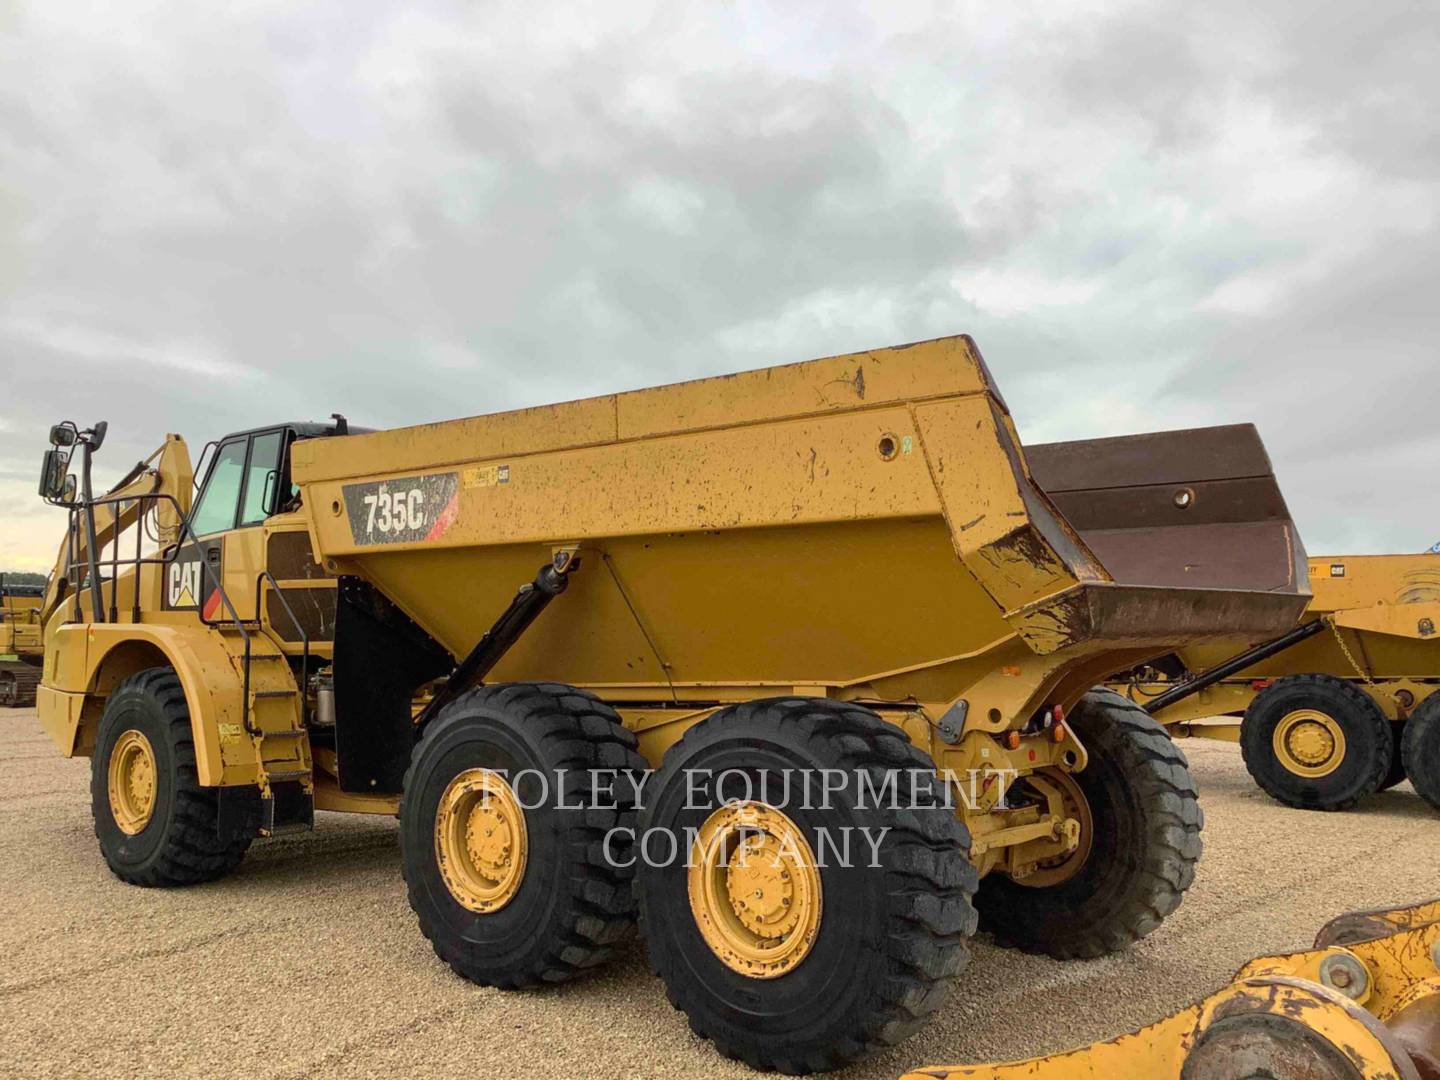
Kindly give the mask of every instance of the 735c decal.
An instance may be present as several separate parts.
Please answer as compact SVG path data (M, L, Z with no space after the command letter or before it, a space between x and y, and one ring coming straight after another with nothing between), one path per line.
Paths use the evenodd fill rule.
M362 546L432 540L442 536L458 516L458 473L450 472L346 485L343 489L345 507L354 543Z

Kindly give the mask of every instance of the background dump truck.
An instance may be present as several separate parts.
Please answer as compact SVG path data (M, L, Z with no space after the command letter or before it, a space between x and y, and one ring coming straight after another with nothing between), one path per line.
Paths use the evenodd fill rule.
M9 707L34 705L36 688L40 681L40 666L43 660L43 647L39 615L43 587L36 585L9 583L0 573L0 706Z
M1318 557L1308 560L1313 599L1299 625L1272 639L1238 649L1218 640L1182 646L1112 678L1109 688L1142 706L1175 733L1240 742L1248 770L1266 792L1290 806L1337 811L1410 778L1418 793L1440 808L1440 570L1440 553ZM1189 521L1191 546L1172 554L1194 568L1214 562L1252 587L1288 586L1265 578L1267 560L1253 558L1259 545L1274 543L1274 537L1250 522L1258 502L1235 503L1225 492L1244 492L1251 501L1278 498L1268 467L1247 479L1245 462L1263 463L1264 453L1247 433L1217 427L1156 449L1140 437L1038 445L1027 451L1032 474L1103 561L1147 540L1147 531ZM1170 498L1122 505L1111 486L1137 471L1166 484ZM1239 724L1210 720L1222 717L1244 718ZM1193 543L1205 536L1208 551ZM1277 501L1266 512L1284 512Z
M1233 656L1209 644L1185 647L1114 680L1110 685L1181 733L1240 742L1249 773L1268 794L1291 806L1327 810L1349 809L1366 796L1392 787L1409 777L1415 789L1433 805L1440 807L1440 554L1317 557L1309 561L1314 596L1298 629ZM1193 722L1212 717L1237 717L1239 722Z
M1303 553L1252 428L1142 437L1147 456L1094 492L1078 522L1035 485L1007 409L971 340L959 337L571 403L363 435L330 426L275 425L220 441L192 506L189 455L176 436L107 496L90 497L87 464L103 429L56 428L41 490L73 511L45 608L47 663L39 716L65 753L90 753L100 848L117 875L145 885L213 878L236 865L253 836L308 826L315 808L398 813L409 900L438 955L466 978L507 988L562 980L602 960L637 920L672 1000L724 1054L791 1072L832 1068L905 1036L946 1000L978 917L1006 942L1059 957L1099 956L1149 934L1182 900L1200 852L1201 814L1183 756L1141 708L1093 685L1178 644L1266 639L1294 627L1308 596ZM1232 445L1229 475L1145 470L1204 437ZM1169 515L1175 480L1204 492L1189 515ZM786 777L851 777L824 799ZM912 778L902 799L865 790L898 774ZM834 849L851 834L875 841L847 860ZM1254 539L1243 560L1220 558L1239 534Z

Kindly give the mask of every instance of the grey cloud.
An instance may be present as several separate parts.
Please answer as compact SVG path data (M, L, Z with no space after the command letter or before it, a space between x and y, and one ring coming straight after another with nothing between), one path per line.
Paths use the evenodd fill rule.
M1260 422L1312 549L1416 547L1440 535L1427 495L1387 465L1434 453L1426 422L1437 401L1434 250L1440 209L1434 112L1436 12L1416 4L1124 5L1094 12L1044 4L907 7L613 5L567 14L520 5L260 4L223 13L162 2L142 15L52 1L16 4L0 28L0 475L0 559L47 560L52 541L26 499L43 429L56 415L112 419L106 466L116 475L173 429L200 443L233 428L339 410L372 425L410 424L962 331L977 336L1027 437L1038 440L1244 419Z

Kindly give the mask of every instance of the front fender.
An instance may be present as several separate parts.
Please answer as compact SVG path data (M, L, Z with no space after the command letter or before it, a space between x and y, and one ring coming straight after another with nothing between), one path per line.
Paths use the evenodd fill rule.
M243 728L243 686L240 659L228 641L216 631L200 626L173 626L137 623L109 624L71 624L55 629L47 643L46 676L38 704L41 722L66 757L82 752L94 739L80 739L84 724L97 723L105 698L121 680L136 672L163 663L177 672L188 706L199 782L209 787L256 783L259 771L256 750Z

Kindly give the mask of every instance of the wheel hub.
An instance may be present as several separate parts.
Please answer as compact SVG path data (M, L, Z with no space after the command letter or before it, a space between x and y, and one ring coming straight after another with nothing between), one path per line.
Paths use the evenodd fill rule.
M154 813L157 793L157 768L153 748L147 737L135 728L122 733L112 749L107 771L109 801L113 819L123 833L136 836L147 827Z
M784 813L764 804L752 802L723 806L712 814L698 832L689 860L688 887L692 912L702 936L715 955L732 970L759 980L779 977L795 969L809 953L818 934L822 905L821 880L810 845L800 828Z
M726 876L727 893L736 915L744 925L756 935L769 939L781 938L794 927L801 913L794 905L795 891L789 868L784 864L785 855L775 837L767 833L753 846L747 846L739 853Z
M1338 722L1326 713L1311 709L1300 709L1287 714L1276 727L1273 739L1273 748L1277 758L1287 770L1297 775L1313 778L1323 777L1335 771L1343 760L1345 751L1345 735Z
M1045 798L1049 811L1063 813L1065 818L1075 820L1079 827L1079 838L1075 848L1067 853L1041 860L1027 876L1014 879L1026 887L1045 888L1061 884L1075 876L1085 865L1091 854L1094 838L1094 822L1088 799L1073 775L1059 768L1045 768L1029 778Z
M524 875L528 846L524 814L507 780L489 769L469 769L456 776L442 794L437 811L435 827L436 856L441 875L454 899L468 910L486 914L500 910L517 895Z

